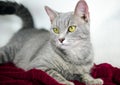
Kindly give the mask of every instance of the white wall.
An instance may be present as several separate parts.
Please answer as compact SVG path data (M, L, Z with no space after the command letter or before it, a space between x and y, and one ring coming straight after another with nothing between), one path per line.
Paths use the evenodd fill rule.
M97 63L101 63L106 62L112 64L112 65L120 67L120 28L120 4L119 6L120 0L86 0L89 6L90 11L91 15L91 34L92 42L94 47L95 55L95 62ZM43 27L47 29L49 29L50 25L49 19L44 10L44 5L47 5L56 10L60 12L62 12L73 11L76 4L78 0L15 0L19 2L19 3L23 3L31 12L34 18L35 23L37 28L39 28ZM0 16L0 47L6 44L10 38L21 26L21 21L18 17L12 16Z

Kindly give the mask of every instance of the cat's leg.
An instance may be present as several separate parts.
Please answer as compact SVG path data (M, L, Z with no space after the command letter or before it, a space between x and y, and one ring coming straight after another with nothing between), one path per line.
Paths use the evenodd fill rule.
M1 47L3 48L0 48L0 64L5 63L7 61L8 61L7 53L5 51L5 47Z
M87 85L103 85L103 80L99 78L95 79L91 76L89 75L91 74L86 73L84 74L82 74L82 81Z
M0 49L0 64L12 61L13 58L15 54L14 49L14 48L9 46L5 46L1 48Z
M67 85L73 85L75 84L67 80L60 74L56 71L54 70L49 70L45 72L47 72L47 73L59 82L59 83Z

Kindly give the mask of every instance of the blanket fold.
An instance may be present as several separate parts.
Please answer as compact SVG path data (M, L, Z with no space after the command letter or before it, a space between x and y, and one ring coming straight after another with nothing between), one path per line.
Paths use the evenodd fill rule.
M40 70L34 69L32 69L28 71L27 72L19 68L18 68L11 63L8 63L0 65L0 85L63 85L59 83L54 79L48 75L46 75L48 74ZM97 65L96 64L92 70L92 71L91 75L95 78L102 78L104 82L104 85L120 85L120 68L114 67L109 64L105 63L102 64ZM74 85L83 85L85 84L78 82L80 81L74 80L70 80L76 84Z

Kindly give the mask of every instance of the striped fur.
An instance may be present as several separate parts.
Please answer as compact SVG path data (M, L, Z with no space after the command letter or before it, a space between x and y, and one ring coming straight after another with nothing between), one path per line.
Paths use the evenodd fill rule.
M0 15L13 15L14 14L21 18L23 22L23 27L21 27L25 29L34 28L34 24L33 19L31 14L27 8L21 4L19 4L15 2L6 1L4 2L5 1L0 1Z

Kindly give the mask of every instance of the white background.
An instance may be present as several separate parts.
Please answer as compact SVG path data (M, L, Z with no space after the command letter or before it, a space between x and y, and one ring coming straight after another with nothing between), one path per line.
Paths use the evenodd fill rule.
M89 6L90 13L91 19L91 39L93 44L95 55L95 61L97 64L102 63L109 63L113 65L114 66L120 67L120 0L86 0ZM43 27L47 29L51 28L50 27L50 24L49 19L47 15L44 10L44 6L47 5L56 10L60 12L64 12L73 11L78 0L18 0L14 0L20 3L22 3L29 9L33 16L35 22L36 28L39 28ZM22 23L20 19L18 17L14 16L0 16L0 47L5 45L9 40L14 33L20 28Z

